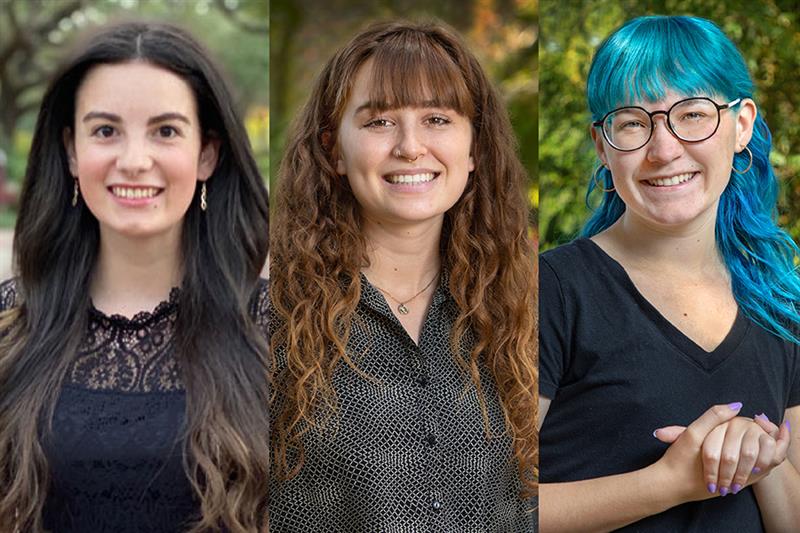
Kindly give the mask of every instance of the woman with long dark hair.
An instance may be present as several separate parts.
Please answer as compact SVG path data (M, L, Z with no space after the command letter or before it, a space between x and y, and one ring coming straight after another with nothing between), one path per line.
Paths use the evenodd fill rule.
M9 531L99 532L258 531L265 515L268 467L266 284L258 279L268 250L268 195L252 156L247 137L222 78L202 48L183 30L163 24L126 23L100 31L58 72L44 96L33 139L14 239L16 277L0 286L2 331L0 346L0 530Z
M535 261L529 234L524 171L518 159L506 110L476 59L453 32L437 24L392 23L374 26L356 36L327 62L291 134L280 170L276 217L272 235L271 300L274 306L273 449L270 522L273 531L466 531L515 532L533 529L536 450Z
M800 530L800 447L789 438L800 424L800 286L797 243L775 223L778 185L769 159L771 134L754 98L754 86L739 50L714 23L701 18L653 16L630 20L601 43L593 59L587 84L587 97L592 116L591 132L600 161L587 190L603 196L579 239L541 255L541 511L541 531L784 532Z

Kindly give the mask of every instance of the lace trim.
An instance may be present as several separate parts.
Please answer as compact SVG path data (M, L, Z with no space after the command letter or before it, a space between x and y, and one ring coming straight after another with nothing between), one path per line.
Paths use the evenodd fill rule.
M90 312L92 317L119 327L130 328L139 328L161 318L168 313L177 309L177 301L181 290L177 287L173 287L170 291L168 299L160 302L156 306L152 311L140 311L130 318L119 314L115 314L107 315L103 312L95 307L94 303L90 301Z

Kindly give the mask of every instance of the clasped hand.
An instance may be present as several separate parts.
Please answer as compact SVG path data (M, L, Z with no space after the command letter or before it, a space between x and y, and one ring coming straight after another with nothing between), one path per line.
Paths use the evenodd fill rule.
M666 467L668 475L677 477L677 487L685 487L686 491L682 494L684 501L693 501L731 493L736 494L743 488L759 481L786 459L790 440L790 429L788 421L778 426L769 421L765 415L757 415L754 419L737 416L742 407L740 403L726 405L715 405L688 426L668 426L655 430L654 437L671 445L662 458L656 463Z

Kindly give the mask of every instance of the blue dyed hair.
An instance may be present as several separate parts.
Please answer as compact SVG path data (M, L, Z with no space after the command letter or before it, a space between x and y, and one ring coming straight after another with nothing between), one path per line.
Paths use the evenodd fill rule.
M636 102L661 100L668 89L685 96L705 95L722 97L725 101L753 97L753 84L743 58L735 46L714 23L704 19L682 16L647 16L630 20L601 44L592 62L587 83L587 98L593 121L599 120L610 110ZM768 158L771 145L771 133L759 112L748 147L752 153L752 167L742 174L731 171L730 181L719 202L715 233L717 246L731 275L733 294L742 311L752 320L783 339L800 344L800 313L800 275L795 263L800 254L797 244L776 224L777 180ZM614 191L603 194L600 205L583 228L582 235L588 238L610 227L624 212L626 206ZM750 155L743 151L734 156L733 165L740 170L747 167ZM596 176L606 189L613 186L610 170L603 168ZM590 178L587 194L587 202L596 182Z

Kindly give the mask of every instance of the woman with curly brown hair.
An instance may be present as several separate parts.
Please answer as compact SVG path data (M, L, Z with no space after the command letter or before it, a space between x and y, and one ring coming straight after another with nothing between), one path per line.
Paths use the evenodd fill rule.
M394 23L374 26L355 37L327 63L294 127L281 167L272 243L271 286L274 355L272 417L273 481L271 485L270 522L273 531L531 531L534 527L536 420L535 266L524 189L525 179L505 109L476 59L450 30L434 24Z

